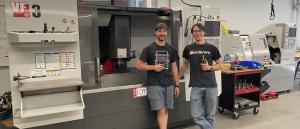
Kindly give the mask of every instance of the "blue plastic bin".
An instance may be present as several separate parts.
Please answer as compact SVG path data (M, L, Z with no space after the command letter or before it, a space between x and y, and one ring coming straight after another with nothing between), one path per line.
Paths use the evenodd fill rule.
M262 67L261 63L254 61L241 61L239 62L240 64L241 65L248 68L249 69L260 69Z

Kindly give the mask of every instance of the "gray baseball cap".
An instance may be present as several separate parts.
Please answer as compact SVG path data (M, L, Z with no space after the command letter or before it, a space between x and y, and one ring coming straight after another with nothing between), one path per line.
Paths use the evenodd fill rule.
M158 23L155 28L155 32L156 31L160 29L166 29L166 31L168 27L167 26L165 23Z

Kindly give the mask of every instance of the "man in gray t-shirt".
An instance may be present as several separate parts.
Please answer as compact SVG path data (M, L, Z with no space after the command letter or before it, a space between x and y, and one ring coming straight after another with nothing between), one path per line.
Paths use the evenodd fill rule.
M188 67L190 65L190 81L189 86L192 87L191 94L191 114L195 123L199 125L203 129L213 129L213 125L216 111L217 103L217 85L214 71L221 70L222 65L221 56L217 48L209 43L206 43L204 39L205 29L203 25L199 23L192 26L191 32L196 42L186 46L183 52L183 56L184 60L183 64L181 68L180 75L182 76ZM217 64L213 64L214 61Z

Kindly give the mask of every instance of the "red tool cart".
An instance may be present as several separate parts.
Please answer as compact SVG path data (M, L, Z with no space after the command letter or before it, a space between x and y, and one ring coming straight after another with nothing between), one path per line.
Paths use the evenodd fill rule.
M259 97L260 93L261 78L265 72L266 69L257 69L253 70L248 70L230 71L232 70L226 71L222 71L222 93L219 97L219 103L218 112L223 113L225 108L226 109L232 112L233 119L238 119L240 115L239 116L239 112L245 110L249 109L253 109L253 114L255 115L259 113L260 99Z

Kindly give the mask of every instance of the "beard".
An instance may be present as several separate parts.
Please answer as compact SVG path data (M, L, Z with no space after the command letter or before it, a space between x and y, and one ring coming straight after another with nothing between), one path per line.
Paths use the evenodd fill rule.
M164 41L166 38L166 36L162 35L160 36L159 36L156 38L160 41Z

